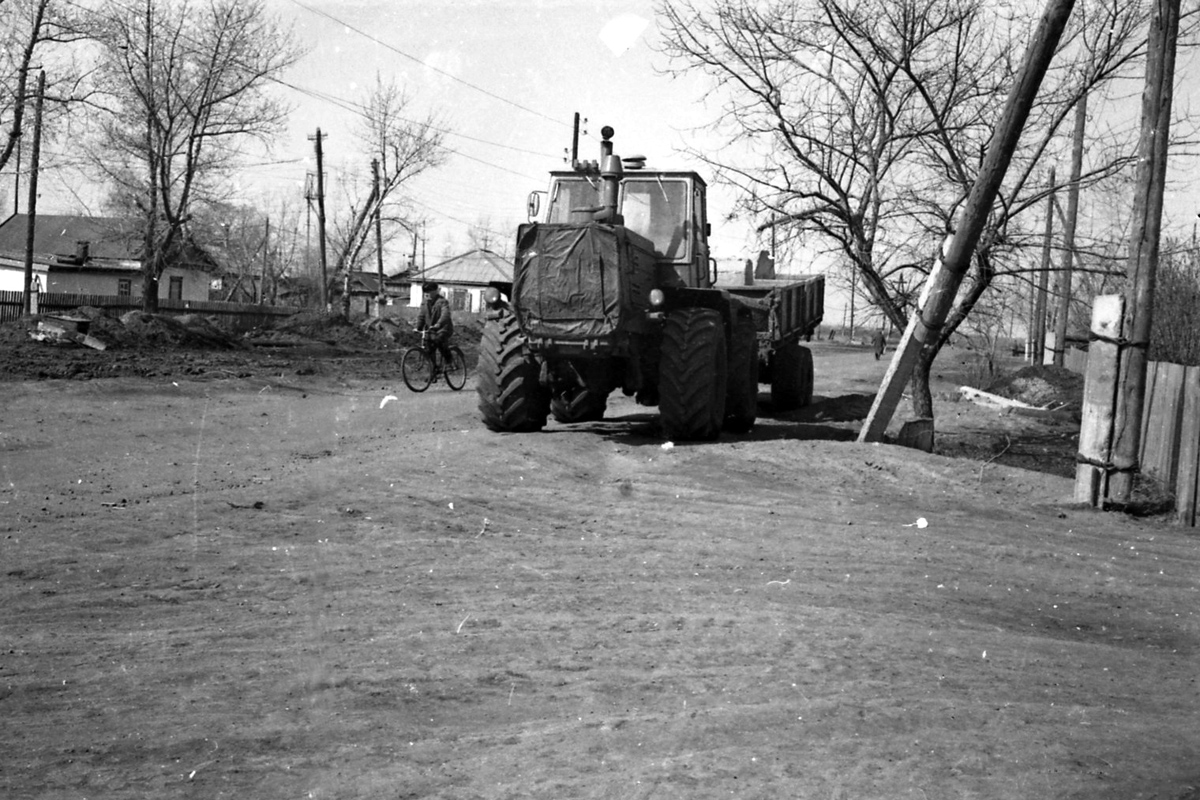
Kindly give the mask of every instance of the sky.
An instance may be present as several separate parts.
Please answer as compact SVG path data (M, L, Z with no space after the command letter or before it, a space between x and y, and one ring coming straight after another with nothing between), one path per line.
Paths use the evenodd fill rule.
M453 0L436 4L355 0L269 0L269 7L295 25L295 31L311 50L283 80L303 91L287 93L296 106L290 131L271 157L300 162L247 171L245 184L298 191L305 171L314 171L312 134L320 127L327 175L332 183L347 169L369 175L369 163L354 135L355 115L325 97L361 100L378 76L394 80L411 94L414 118L431 112L443 120L450 154L446 164L411 183L414 213L427 219L427 259L433 264L450 249L456 254L470 247L468 229L482 223L511 249L517 225L524 221L527 194L547 187L549 170L563 168L576 111L587 119L579 158L597 159L600 127L613 126L617 153L646 155L652 167L695 168L679 151L693 137L690 132L710 120L704 106L705 85L699 78L673 79L655 70L668 62L656 51L653 5L647 0L509 2L490 0ZM723 257L744 257L750 246L745 225L733 230L714 230L714 250ZM732 207L732 198L716 197L714 213ZM336 198L337 186L327 189L327 198Z

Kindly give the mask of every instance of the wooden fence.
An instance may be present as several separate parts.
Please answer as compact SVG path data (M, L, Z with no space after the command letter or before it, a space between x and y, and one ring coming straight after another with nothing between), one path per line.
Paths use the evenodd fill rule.
M1176 499L1176 511L1181 523L1196 527L1198 480L1200 476L1200 368L1160 362L1149 362L1147 366L1146 391L1142 423L1140 463L1143 472L1154 475Z
M1143 404L1138 462L1140 471L1155 478L1175 500L1177 519L1186 526L1197 527L1197 496L1200 491L1200 367L1148 361ZM1093 341L1088 351L1075 492L1076 500L1098 506L1105 499L1113 433L1117 372L1122 347L1121 328L1125 300L1119 295L1098 296L1094 301L1092 324Z
M190 301L159 299L159 312L170 314L196 314L214 318L219 326L227 330L236 331L248 330L276 319L292 315L301 309L293 307L271 306L209 301ZM84 306L100 308L113 317L141 308L141 298L120 296L40 293L38 297L38 312L42 314L62 313ZM0 292L0 321L20 318L23 310L23 294L18 291Z

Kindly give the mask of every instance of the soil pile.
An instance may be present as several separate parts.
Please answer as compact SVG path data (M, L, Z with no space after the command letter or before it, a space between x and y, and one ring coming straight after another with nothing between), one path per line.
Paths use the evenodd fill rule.
M986 391L1005 397L1041 407L1062 407L1081 408L1084 382L1083 376L1063 368L1049 365L1032 365L1000 378L987 387Z

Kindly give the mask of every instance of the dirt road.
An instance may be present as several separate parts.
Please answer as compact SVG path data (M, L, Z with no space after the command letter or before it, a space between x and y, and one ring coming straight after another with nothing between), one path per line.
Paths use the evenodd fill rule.
M753 436L666 448L647 409L615 401L608 421L532 435L491 435L477 423L474 393L435 388L416 396L387 381L320 376L192 381L168 378L2 383L4 425L0 431L0 796L8 798L954 798L1200 798L1199 538L1167 524L1072 508L1067 479L988 463L851 443L856 395L873 389L883 368L867 353L819 352L817 393L835 399L787 419L764 419ZM938 409L945 437L985 434L1002 441L1011 419L948 403Z

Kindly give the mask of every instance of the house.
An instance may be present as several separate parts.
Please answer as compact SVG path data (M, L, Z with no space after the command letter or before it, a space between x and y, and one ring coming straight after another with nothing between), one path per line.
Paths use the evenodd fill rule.
M35 219L33 250L34 273L43 293L141 297L143 284L140 256L141 242L138 221L127 218L38 214ZM210 270L215 266L213 260L193 243L180 248L172 264L163 271L159 285L160 299L203 301L208 299ZM14 214L0 224L0 291L23 291L24 272L28 219L27 214Z
M476 313L483 310L482 296L485 289L494 282L511 284L513 277L513 267L510 261L491 251L484 249L475 249L432 266L420 273L410 273L411 285L410 306L419 306L422 301L421 285L430 281L438 283L441 293L449 300L452 309Z
M367 316L379 316L377 306L380 293L379 275L377 271L350 271L349 280L351 311L360 311ZM384 283L385 304L390 304L390 295L388 282L385 276Z

